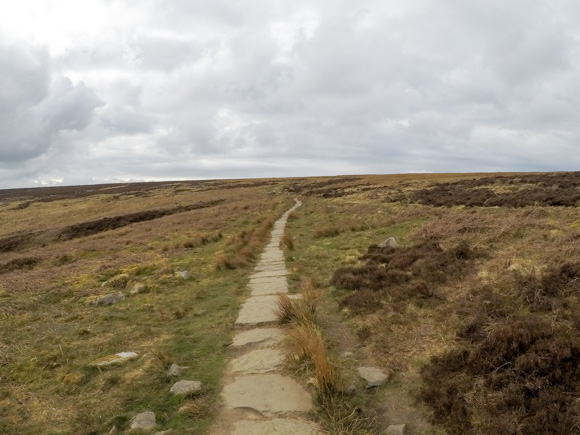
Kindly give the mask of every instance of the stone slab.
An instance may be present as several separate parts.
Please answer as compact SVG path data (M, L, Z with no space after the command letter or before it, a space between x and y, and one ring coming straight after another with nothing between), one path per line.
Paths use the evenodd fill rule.
M261 345L263 347L279 343L283 338L283 332L278 328L256 328L251 330L238 333L233 338L233 346L238 347L249 345Z
M287 293L289 288L285 279L281 280L255 283L250 283L249 287L251 290L251 295L253 296L276 295L274 294Z
M275 268L285 268L285 261L276 261L274 262L264 262L260 263L255 267L255 271L259 272L264 271L271 270Z
M277 308L277 295L268 295L266 296L252 296L242 305L236 321L236 325L258 325L264 323L276 322L277 318L275 312Z
M278 262L285 261L284 255L282 251L278 251L280 252L264 252L260 258L260 262Z
M293 412L306 412L312 409L312 400L308 392L293 379L289 377L276 374L261 374L259 375L245 375L235 378L233 382L224 387L222 396L227 407L231 409L242 408L249 408L255 410L265 417L278 415Z
M251 280L256 279L265 278L280 277L284 277L289 274L288 273L288 272L284 266L280 267L272 268L266 270L253 273L250 277Z
M279 349L258 349L249 352L231 361L231 373L254 374L268 373L274 371L283 365L284 361L284 355Z
M306 435L321 435L323 434L314 423L296 418L273 418L275 419L262 421L250 420L243 420L236 423L233 430L233 435Z

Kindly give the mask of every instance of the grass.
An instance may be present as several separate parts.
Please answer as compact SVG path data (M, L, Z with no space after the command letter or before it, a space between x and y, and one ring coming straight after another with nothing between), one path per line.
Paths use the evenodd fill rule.
M304 205L289 216L285 244L291 289L301 289L302 300L281 299L281 317L294 328L293 339L297 370L306 380L311 376L317 393L317 415L325 430L334 434L380 433L390 424L407 423L408 434L479 433L569 433L577 431L580 414L575 399L580 394L575 366L579 325L578 266L580 247L576 174L439 174L162 183L49 190L0 192L0 310L0 433L102 433L126 429L135 413L151 409L157 414L160 429L206 434L214 416L232 327L249 272L266 241L272 221L291 205L291 198L300 194ZM166 374L171 362L186 366L182 378L203 381L203 394L186 399L173 397L168 391L174 380ZM375 366L390 374L389 383L377 389L365 389L355 370L360 365ZM99 368L90 365L95 359L122 351L136 351L141 357L122 365ZM122 290L127 299L107 307L89 304L98 296ZM395 251L376 249L378 244L392 235L399 242ZM127 293L134 283L145 284L150 292L131 296ZM187 281L174 275L177 270L191 272ZM81 237L57 237L72 231Z
M0 208L2 220L11 223L1 228L7 238L15 233L30 231L36 234L17 249L0 253L0 265L4 265L0 299L0 431L7 434L26 433L107 433L115 426L119 432L128 429L132 416L149 409L156 413L159 430L172 429L178 432L206 433L213 421L234 320L244 291L244 283L256 254L264 243L269 223L285 210L289 203L267 195L267 187L236 187L228 182L228 189L192 187L176 194L170 183L147 191L147 196L97 194L81 197L32 202L27 208L13 207L18 198ZM176 201L185 204L203 202L217 194L223 201L215 206L183 211L68 240L53 237L67 227L84 228L81 223L132 213L138 217L148 210L174 209ZM168 392L177 379L167 376L167 368L173 361L184 367L181 379L201 380L205 389L200 397L178 398ZM136 351L140 357L125 364L96 368L91 363L98 358L123 351ZM98 296L119 291L125 293L125 300L111 306L95 306L88 303ZM215 259L221 253L233 257L243 257L235 269L216 270ZM144 283L150 292L131 296L128 292L134 283ZM176 270L188 270L191 275L188 281L174 275ZM32 213L44 216L43 227L29 219Z
M298 219L288 222L296 243L291 266L297 273L290 277L297 285L299 273L316 276L324 291L324 331L340 352L349 351L356 355L360 365L373 365L391 373L391 381L375 392L365 392L362 409L365 415L376 413L379 427L406 422L409 433L517 433L524 426L527 433L570 433L576 431L580 415L573 400L580 392L574 382L575 370L566 363L566 356L573 358L578 321L577 262L580 246L576 198L569 186L577 186L579 174L563 174L556 187L558 175L508 174L505 178L465 175L466 183L459 178L376 179L341 191L336 186L327 197L312 195L305 200ZM393 251L376 249L376 244L394 235L400 246ZM338 361L344 376L357 367L346 357ZM475 361L490 361L489 371L471 366ZM500 350L520 346L521 353L509 356ZM493 195L481 191L481 186L492 186ZM559 378L540 375L544 371L559 374ZM545 352L548 340L552 345L549 358ZM476 202L485 197L497 202ZM532 385L542 385L541 391Z

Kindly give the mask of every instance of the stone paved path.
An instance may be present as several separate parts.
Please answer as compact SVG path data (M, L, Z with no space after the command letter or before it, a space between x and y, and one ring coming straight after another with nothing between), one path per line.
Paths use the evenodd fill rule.
M213 431L214 435L317 435L322 433L316 425L307 419L306 414L312 407L312 399L307 391L292 378L281 373L284 360L283 350L279 348L284 332L276 326L277 293L288 293L284 255L279 246L285 227L289 213L301 205L300 201L296 200L296 205L286 212L274 225L271 240L262 255L249 284L251 295L242 306L236 321L236 333L233 340L234 356L229 364L226 376L226 384L222 392L223 407Z

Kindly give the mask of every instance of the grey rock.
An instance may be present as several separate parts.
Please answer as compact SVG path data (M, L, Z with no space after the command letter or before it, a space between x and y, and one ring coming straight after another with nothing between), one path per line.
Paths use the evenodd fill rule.
M396 239L394 237L390 237L377 245L381 248L389 247L391 248L395 248L398 246L397 243Z
M350 385L345 389L345 393L349 395L354 395L356 392L356 386L354 385Z
M103 357L93 361L92 365L98 367L111 365L125 362L129 361L138 357L138 354L134 352L121 352L116 354Z
M189 271L176 271L175 274L176 277L180 277L186 280L190 277L190 275Z
M97 299L93 302L96 305L102 306L106 306L114 304L120 302L126 298L122 292L116 292L118 293L113 293L105 295Z
M376 387L383 385L388 379L388 375L384 374L380 369L372 367L360 367L357 369L359 374L367 383L367 388Z
M146 411L141 413L137 415L132 419L130 429L138 429L149 430L155 428L156 424L156 418L154 412L150 411Z
M195 393L200 392L203 384L199 381L194 381L182 380L177 382L171 387L170 392L171 392L177 395L187 395Z
M391 425L386 428L386 430L385 435L404 435L406 432L406 426L405 424L401 424L399 425Z
M182 367L175 363L172 363L169 369L168 370L168 376L180 376L180 375L182 371Z
M147 286L145 284L141 283L135 283L132 287L129 294L134 295L143 293L147 293L149 290Z

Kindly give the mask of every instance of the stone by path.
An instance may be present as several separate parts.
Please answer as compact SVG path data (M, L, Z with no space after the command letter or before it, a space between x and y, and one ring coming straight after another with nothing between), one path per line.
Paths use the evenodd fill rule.
M222 392L223 407L213 431L214 435L264 435L268 434L289 435L307 434L312 435L323 434L316 425L307 419L306 413L312 409L312 399L307 391L291 377L282 373L284 358L283 350L279 347L284 333L276 325L277 294L288 292L284 255L279 246L285 227L289 213L301 205L300 201L296 200L296 205L286 212L274 225L270 242L261 256L249 283L251 295L241 307L236 323L237 332L233 338L234 356L229 364L226 376L226 384Z

